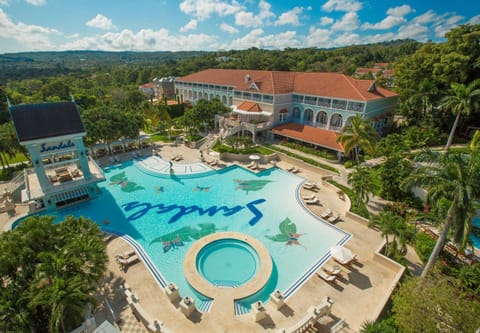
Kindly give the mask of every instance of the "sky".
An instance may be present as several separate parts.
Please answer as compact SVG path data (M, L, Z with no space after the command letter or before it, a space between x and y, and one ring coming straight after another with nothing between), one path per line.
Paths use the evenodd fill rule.
M178 51L201 50L208 51L256 48L274 49L316 47L327 48L363 44L409 38L422 42L429 41L442 42L447 31L461 24L480 24L480 0L474 0L363 0L190 0L0 0L0 53L31 51L92 50L115 51Z

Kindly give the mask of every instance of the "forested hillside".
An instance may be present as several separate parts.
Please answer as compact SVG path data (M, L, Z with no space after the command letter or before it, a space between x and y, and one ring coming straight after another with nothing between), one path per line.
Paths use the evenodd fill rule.
M206 52L195 51L185 52L112 52L90 51L38 52L7 54L0 55L0 81L4 86L7 82L25 79L39 79L76 73L94 72L99 73L108 71L124 69L128 74L125 80L121 80L122 84L142 84L156 76L180 76L208 68L239 68L292 71L330 71L351 74L355 71L356 67L372 65L376 62L393 62L404 56L413 54L422 44L412 40L399 40L383 43L351 46L334 49L319 49L309 48L303 49L265 50L254 48L238 51L232 50L228 51Z

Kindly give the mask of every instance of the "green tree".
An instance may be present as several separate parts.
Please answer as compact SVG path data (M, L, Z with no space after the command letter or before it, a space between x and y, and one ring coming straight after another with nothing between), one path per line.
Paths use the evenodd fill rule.
M441 108L449 110L456 115L448 139L445 149L449 149L452 143L455 132L461 115L468 115L474 112L478 111L478 103L480 96L480 78L467 85L456 83L451 83L451 94L443 99L442 100Z
M475 332L480 326L480 303L477 301L471 301L467 299L461 289L457 288L455 281L437 272L433 272L426 278L410 278L400 284L398 292L393 295L393 306L392 310L395 320L400 332L410 333L431 332L460 333L466 333Z
M422 277L426 276L434 264L444 245L451 227L453 232L453 239L462 250L466 247L471 226L471 221L474 211L474 205L480 194L480 158L478 148L468 154L452 151L440 152L424 151L414 159L421 164L405 181L405 187L409 188L414 184L427 190L426 202L437 210L444 219L443 227L434 249L422 273Z
M8 160L16 155L18 151L22 150L16 136L15 130L12 122L8 122L0 125L0 162L3 168L8 167L9 165Z
M386 243L386 252L387 256L391 257L395 257L397 255L397 251L399 251L398 254L402 255L406 253L407 229L407 225L405 220L400 216L390 211L383 211L372 217L370 221L370 225L378 228L385 239ZM390 234L393 238L390 243L389 239Z
M369 120L362 118L358 113L352 120L349 124L344 127L341 134L336 140L343 145L346 156L347 154L348 156L353 149L355 156L358 165L359 163L359 148L363 148L371 146L375 144L377 136L376 132L372 126Z
M68 216L62 223L53 224L54 217L44 216L35 216L26 219L12 231L0 234L0 277L2 281L0 285L0 318L2 318L2 331L43 332L67 332L78 326L83 320L87 304L94 305L93 294L105 271L107 259L103 234L97 224L87 219Z
M370 173L366 167L357 166L354 171L348 175L348 183L351 187L354 193L357 207L368 203L370 194L374 191L374 185L371 179Z
M382 197L388 200L395 201L404 201L411 197L410 190L403 189L401 185L404 179L410 175L412 171L412 166L411 162L403 157L399 151L391 151L385 162L380 166L381 190Z

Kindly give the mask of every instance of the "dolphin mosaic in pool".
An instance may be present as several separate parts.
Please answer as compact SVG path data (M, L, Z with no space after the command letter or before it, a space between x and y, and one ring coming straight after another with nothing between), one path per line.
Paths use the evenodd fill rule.
M127 220L130 221L136 220L142 217L151 211L157 214L163 214L171 212L175 212L175 214L169 218L168 223L173 223L185 216L194 213L198 213L198 215L202 216L206 214L209 216L213 216L219 213L225 216L231 216L247 208L254 216L247 222L252 226L256 224L263 216L263 214L256 206L265 202L265 199L261 198L252 201L243 206L244 205L238 205L230 207L224 205L219 207L215 205L205 208L200 207L196 205L187 206L175 204L166 205L162 203L154 204L146 202L142 202L134 201L121 205L125 212L134 211L131 215L127 216Z
M120 185L122 191L127 192L132 192L143 189L143 187L138 185L134 182L127 180L129 179L125 176L125 172L121 172L111 177L110 178L111 183L108 185Z
M280 233L276 235L272 236L266 234L265 237L273 241L278 242L286 242L286 245L298 245L303 247L298 240L303 234L297 233L297 229L295 224L287 217L279 225L279 229Z
M234 179L234 181L239 185L235 188L245 191L248 194L249 191L259 191L263 189L267 184L271 182L270 180L255 180L257 179L251 180L244 180Z
M163 244L163 249L164 253L176 248L184 245L184 242L188 242L192 241L197 240L205 236L216 232L220 230L227 230L225 229L219 229L212 223L206 223L202 224L197 224L199 228L191 226L183 227L170 233L165 234L152 240L150 244L162 242Z

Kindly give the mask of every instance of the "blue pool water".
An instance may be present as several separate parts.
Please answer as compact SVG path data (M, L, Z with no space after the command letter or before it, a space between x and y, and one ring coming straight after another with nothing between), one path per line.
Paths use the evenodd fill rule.
M102 193L99 197L86 203L68 208L55 213L60 222L66 215L85 216L95 221L106 231L127 236L144 250L157 272L156 276L163 286L165 282L176 282L182 296L191 296L200 304L209 302L190 287L183 274L183 260L187 251L196 240L211 233L222 231L234 231L247 234L261 241L270 252L273 263L273 273L268 285L258 294L235 305L239 314L256 300L267 300L270 293L276 289L282 290L287 298L326 260L331 246L344 243L350 235L316 218L303 208L297 196L298 188L305 179L279 169L273 168L257 174L237 166L187 177L171 175L155 175L145 171L137 161L131 161L104 170L106 179L100 186Z
M254 277L257 272L259 264L259 257L255 250L247 243L233 239L223 239L210 243L201 249L197 256L196 265L199 272L205 279L214 285L221 286L237 287L247 282Z
M480 249L480 236L471 235L470 238L471 239L474 246L475 247ZM477 216L473 218L472 225L476 226L476 227L480 228L480 216Z

